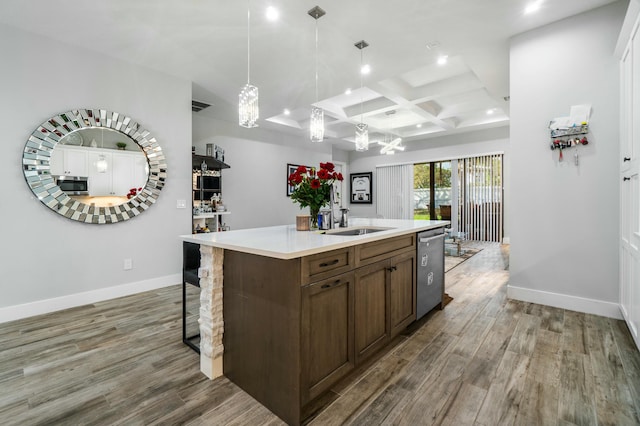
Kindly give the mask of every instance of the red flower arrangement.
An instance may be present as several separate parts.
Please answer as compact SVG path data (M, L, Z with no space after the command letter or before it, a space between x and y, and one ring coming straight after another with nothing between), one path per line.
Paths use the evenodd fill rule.
M136 196L138 192L141 192L142 190L141 186L140 188L132 188L130 189L128 194L126 194L127 198L130 199Z
M341 173L336 173L334 163L328 162L326 163L320 163L320 167L318 171L314 168L308 168L304 166L299 166L295 172L288 176L288 183L295 188L290 196L292 200L300 204L300 208L309 207L311 216L314 223L316 222L318 213L321 207L330 203L330 193L332 186L335 181L343 181L343 177Z

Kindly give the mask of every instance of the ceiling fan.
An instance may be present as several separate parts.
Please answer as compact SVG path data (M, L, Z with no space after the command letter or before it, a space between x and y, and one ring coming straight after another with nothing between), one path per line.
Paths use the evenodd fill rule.
M395 154L396 150L400 151L404 151L405 147L400 145L402 138L398 137L389 142L383 141L378 141L378 145L382 145L383 147L380 152L380 154L384 154L391 155Z

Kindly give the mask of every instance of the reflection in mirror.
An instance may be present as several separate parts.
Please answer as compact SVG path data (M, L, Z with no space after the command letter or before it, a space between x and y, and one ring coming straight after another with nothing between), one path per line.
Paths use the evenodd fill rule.
M115 112L96 109L80 109L57 115L42 123L30 136L25 146L23 157L23 172L31 189L41 202L56 212L71 219L88 223L114 223L135 217L155 203L166 178L166 166L164 156L154 137L131 118Z
M138 144L128 136L109 128L99 127L77 130L64 136L52 150L50 161L50 172L59 187L71 198L85 204L100 207L109 207L125 203L146 185L149 169L146 157Z

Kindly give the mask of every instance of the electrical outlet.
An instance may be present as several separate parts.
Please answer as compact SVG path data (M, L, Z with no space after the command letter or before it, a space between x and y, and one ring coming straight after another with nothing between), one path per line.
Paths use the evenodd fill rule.
M123 264L124 270L131 270L133 267L132 263L132 259L130 258L126 258L128 259L124 259L124 263Z

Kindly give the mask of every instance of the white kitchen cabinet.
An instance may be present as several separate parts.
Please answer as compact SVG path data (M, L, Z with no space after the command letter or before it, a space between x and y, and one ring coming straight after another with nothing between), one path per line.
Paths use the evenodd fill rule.
M148 174L148 166L146 158L142 152L121 152L110 150L104 150L100 149L89 152L89 159L90 170L89 179L89 196L126 196L132 188L140 188L145 186ZM106 161L106 170L101 172L97 165L100 160Z
M622 56L621 61L620 97L621 101L621 125L620 129L621 141L620 195L621 199L620 212L620 305L623 316L639 349L640 348L640 165L640 45L639 19L636 23L628 44Z
M53 176L73 176L86 177L89 175L88 160L88 151L84 148L80 147L66 146L58 144L52 151L50 162L50 171Z

